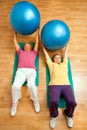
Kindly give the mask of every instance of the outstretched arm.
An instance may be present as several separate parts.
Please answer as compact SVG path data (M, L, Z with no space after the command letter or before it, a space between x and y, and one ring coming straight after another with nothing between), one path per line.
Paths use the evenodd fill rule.
M68 58L68 45L66 45L62 50L62 57L64 58Z
M47 61L50 57L44 46L42 44L42 48L46 59Z
M16 51L20 48L19 47L17 40L17 32L14 32L14 43Z
M36 39L34 49L35 50L37 51L39 46L39 35L40 27L39 27L36 32Z
M68 58L68 45L66 45L64 54L64 58Z

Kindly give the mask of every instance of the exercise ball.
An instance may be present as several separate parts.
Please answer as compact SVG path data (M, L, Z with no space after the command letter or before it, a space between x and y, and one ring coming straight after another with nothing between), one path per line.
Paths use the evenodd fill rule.
M28 35L34 33L36 31L40 24L40 15L39 11L34 4L31 3L26 1L20 1L22 2L17 2L12 8L12 9L10 13L10 22L13 29L18 33L24 35Z
M43 27L41 31L41 39L43 44L47 49L52 50L58 50L64 47L68 42L70 38L70 32L69 27L66 25L67 24L60 20L53 20L48 22L43 26Z

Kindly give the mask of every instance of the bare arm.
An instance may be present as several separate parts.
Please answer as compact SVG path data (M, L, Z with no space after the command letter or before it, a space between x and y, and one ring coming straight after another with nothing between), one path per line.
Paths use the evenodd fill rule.
M42 48L46 59L47 61L50 57L44 46L42 44Z
M14 32L14 43L16 51L20 48L19 47L17 40L17 32Z
M39 27L36 32L36 39L34 49L35 50L37 51L39 46L39 35L40 27Z
M62 57L64 58L68 58L68 45L66 45L62 50Z
M66 45L64 54L64 58L68 58L68 45Z

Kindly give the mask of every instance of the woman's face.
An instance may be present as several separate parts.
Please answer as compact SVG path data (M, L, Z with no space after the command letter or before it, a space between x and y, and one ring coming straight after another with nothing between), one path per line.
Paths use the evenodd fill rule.
M32 48L31 44L27 43L26 43L24 47L24 51L28 51L33 49Z
M62 63L61 62L61 57L58 53L58 55L55 55L53 59L53 63L54 62L58 64Z

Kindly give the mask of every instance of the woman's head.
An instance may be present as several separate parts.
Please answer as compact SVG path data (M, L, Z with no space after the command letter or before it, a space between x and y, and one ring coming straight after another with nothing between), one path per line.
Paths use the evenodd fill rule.
M28 42L26 42L24 46L24 51L27 51L32 50L32 45Z
M60 64L62 60L62 58L60 54L55 54L52 59L53 61L54 62L58 64Z

